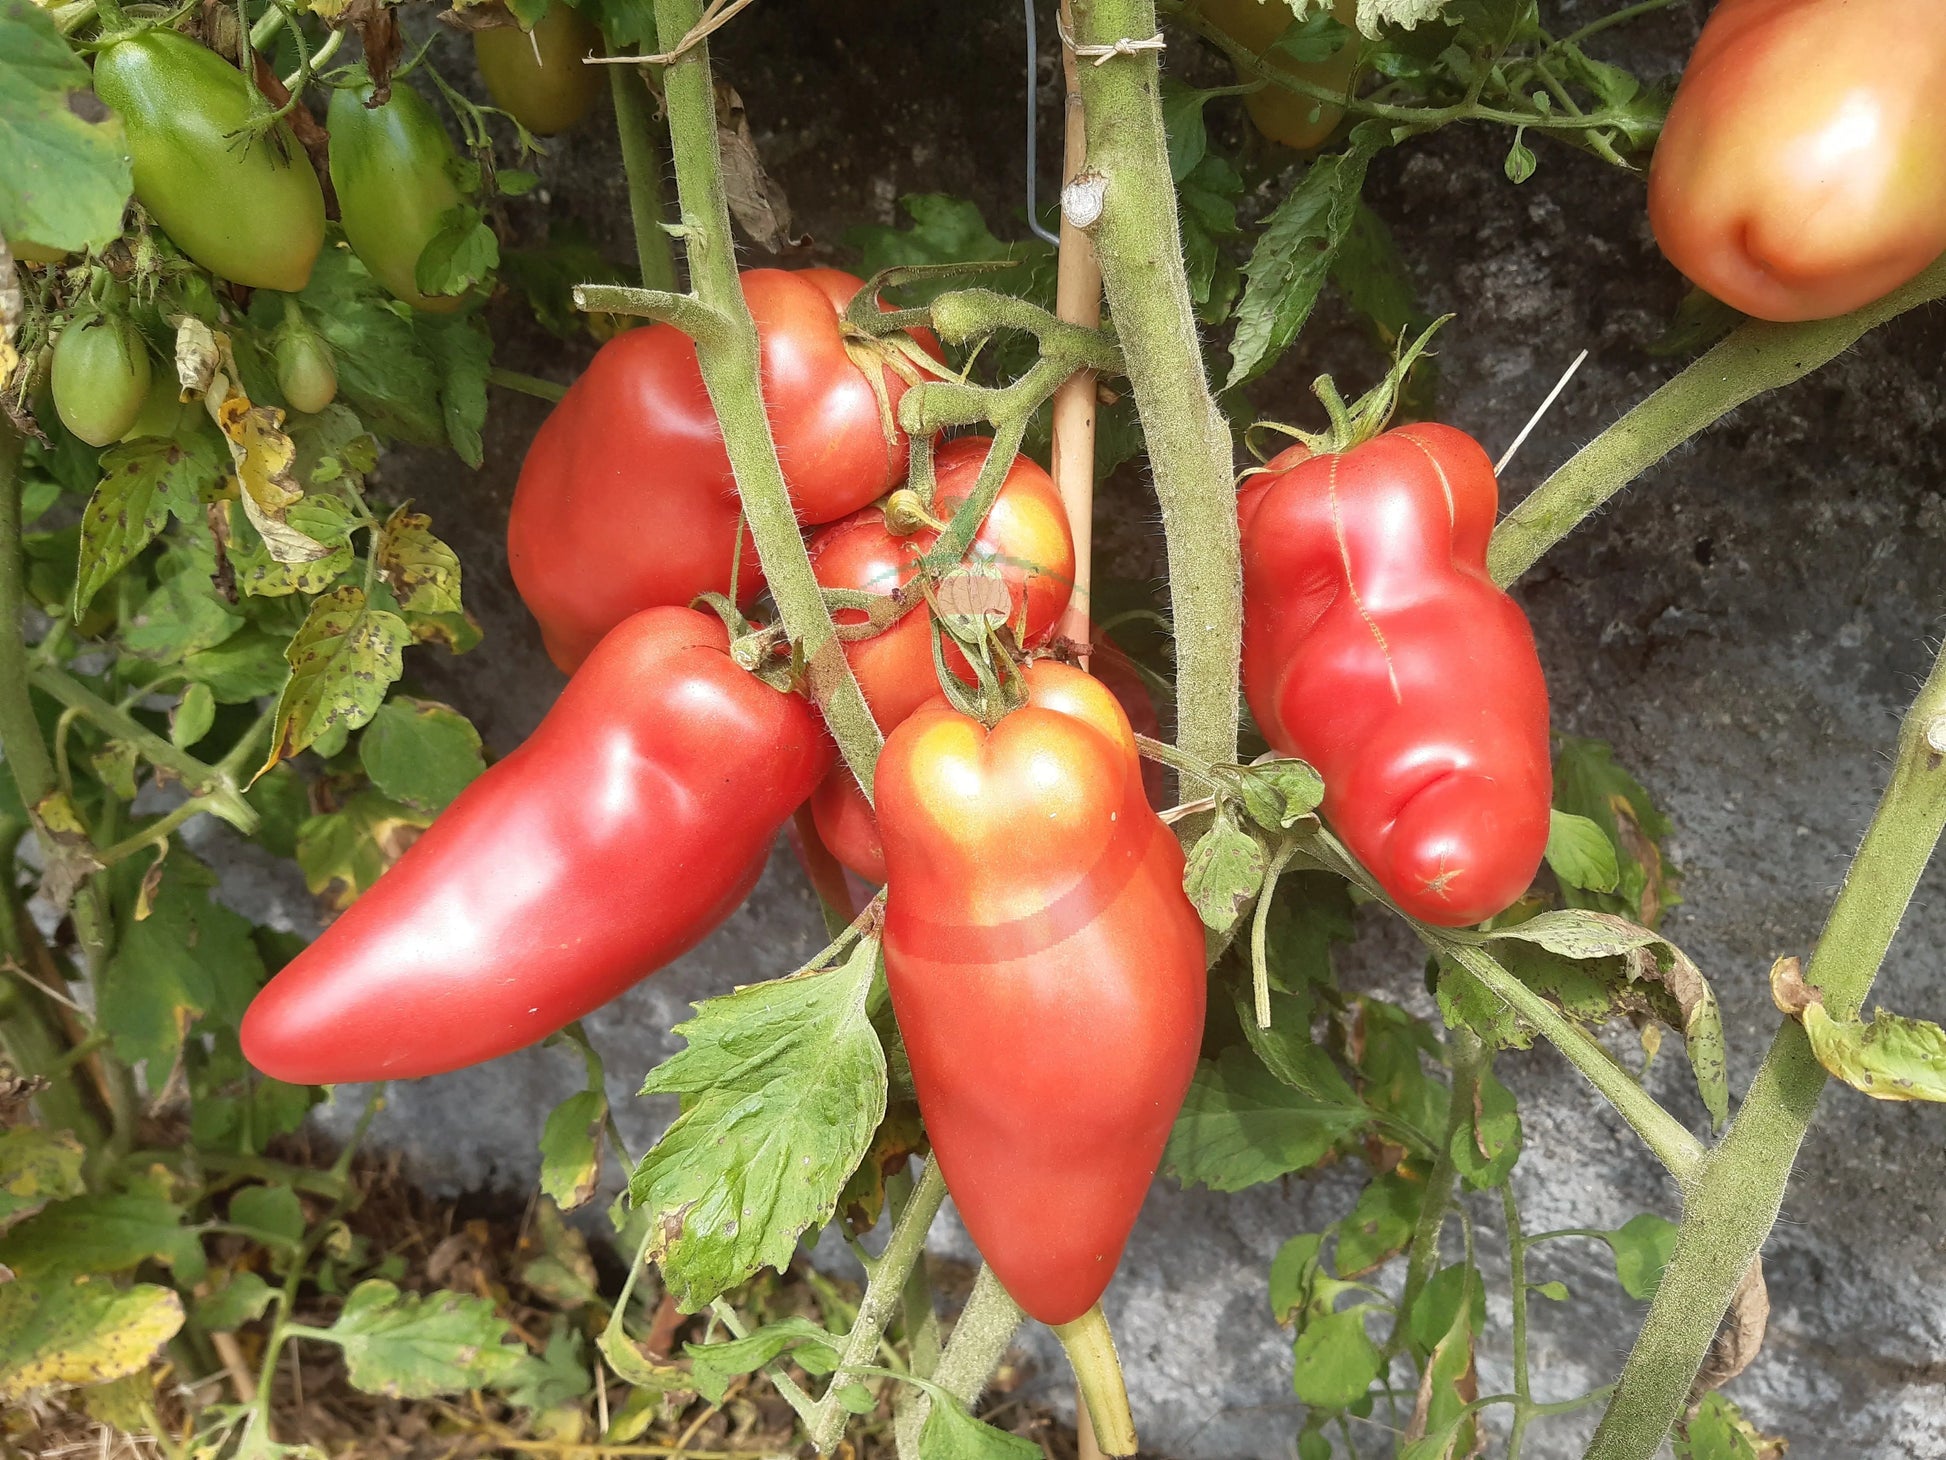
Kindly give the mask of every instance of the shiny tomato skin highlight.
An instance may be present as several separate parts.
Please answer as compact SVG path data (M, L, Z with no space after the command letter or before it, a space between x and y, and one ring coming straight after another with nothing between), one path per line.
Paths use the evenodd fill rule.
M627 331L605 344L540 429L523 464L509 519L509 559L516 586L538 621L553 661L570 672L616 622L647 606L686 604L703 592L728 592L739 516L734 480L690 339L670 325ZM897 484L907 468L904 436L887 446L870 380L844 351L837 312L861 282L839 270L746 270L741 279L759 330L765 396L773 437L798 516L806 523L823 523L858 508ZM747 604L763 587L755 545L745 531L737 582L739 599ZM895 408L905 383L885 368L886 393Z
M1107 1286L1150 1183L1197 1061L1205 1002L1203 925L1182 890L1183 857L1173 836L1147 806L1129 723L1106 688L1075 667L1043 660L1026 669L1030 701L990 729L938 699L914 713L888 738L874 777L888 876L884 944L888 983L929 1135L948 1187L973 1239L1009 1293L1037 1320L1056 1325L1085 1314Z
M528 741L473 782L389 871L257 995L241 1027L244 1054L264 1073L296 1084L420 1077L479 1063L534 1043L606 1002L699 942L736 908L756 881L779 829L831 765L832 750L814 709L802 697L777 691L733 664L720 620L688 609L662 607L634 616L603 640Z
M1487 576L1484 555L1496 513L1497 489L1490 461L1470 436L1429 422L1397 428L1345 454L1313 456L1300 444L1275 457L1240 495L1245 595L1244 686L1253 715L1274 748L1309 761L1325 779L1325 819L1398 904L1414 917L1443 926L1467 926L1501 912L1530 887L1548 838L1551 792L1548 697L1532 634L1522 611Z
M1662 252L1690 281L1742 312L1773 321L1814 320L1845 314L1892 292L1946 250L1946 6L1895 0L1723 0L1711 14L1686 68L1651 162L1649 216Z
M1025 456L1017 456L966 558L999 566L1008 587L1015 616L1025 612L1025 649L1045 642L1065 609L1074 584L1075 555L1065 507L1046 472ZM930 528L902 537L888 529L882 509L867 507L814 533L809 545L814 573L823 586L890 594L909 583L939 535ZM888 732L940 691L933 655L928 608L922 600L880 635L844 643L846 656L881 729ZM992 440L984 436L964 436L941 444L935 453L936 490L932 513L942 523L971 495ZM947 645L947 658L969 685L974 677L956 647ZM863 621L863 614L839 610L837 622Z

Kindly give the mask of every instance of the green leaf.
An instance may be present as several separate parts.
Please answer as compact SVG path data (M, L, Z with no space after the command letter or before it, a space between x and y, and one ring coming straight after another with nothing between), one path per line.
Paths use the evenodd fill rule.
M1682 1425L1674 1439L1674 1452L1679 1460L1782 1460L1787 1448L1784 1440L1760 1433L1741 1413L1735 1404L1719 1392L1711 1391L1703 1397L1692 1416Z
M1529 1285L1531 1291L1551 1301L1560 1302L1568 1301L1571 1295L1565 1284L1559 1281L1549 1281Z
M1562 884L1581 890L1612 893L1619 887L1620 871L1615 847L1601 827L1589 818L1557 810L1551 811L1550 828L1545 855L1548 864Z
M13 241L69 250L103 246L120 234L123 211L132 187L131 165L122 122L93 95L89 70L62 35L51 13L28 0L0 0L0 55L7 59L0 71L0 153L7 161L0 178L0 234Z
M579 223L557 219L548 220L545 242L533 248L503 248L499 275L500 281L525 299L541 328L564 340L583 339L591 333L602 339L613 333L618 322L615 316L594 316L574 308L572 292L576 284L633 284L634 277L607 259Z
M350 537L354 509L347 500L327 492L318 492L291 504L285 511L286 524L327 549L319 556L296 562L279 561L245 513L233 512L226 516L232 536L228 552L240 591L255 597L287 597L294 594L313 595L324 592L354 563Z
M1485 1327L1485 1292L1479 1275L1462 1262L1443 1267L1427 1281L1409 1315L1408 1330L1413 1343L1422 1354L1434 1349L1442 1337L1459 1324L1467 1322L1476 1333Z
M71 612L78 623L99 589L155 538L172 515L183 522L202 520L201 488L218 482L229 465L227 454L210 438L198 436L187 446L165 438L149 437L109 448L101 457L102 478L89 498L81 518L79 560Z
M1424 1056L1439 1056L1441 1046L1429 1025L1398 1006L1366 995L1356 1001L1355 1045L1362 1046L1357 1063L1364 1103L1418 1132L1428 1148L1437 1149L1445 1130L1449 1096L1446 1084L1427 1075Z
M41 1212L17 1224L0 1242L0 1262L23 1277L84 1272L100 1275L126 1272L149 1260L166 1263L185 1284L199 1281L207 1267L197 1233L183 1226L184 1209L151 1191L137 1191L79 1196L47 1205Z
M1342 1409L1364 1396L1384 1368L1384 1358L1365 1330L1365 1316L1371 1305L1359 1305L1310 1317L1304 1324L1294 1343L1293 1387L1298 1398L1306 1404L1323 1408Z
M526 1351L516 1343L508 1324L487 1298L442 1291L423 1296L403 1293L391 1282L372 1278L354 1288L333 1328L314 1335L340 1345L350 1381L359 1390L395 1398L415 1399L466 1391L495 1383L513 1371Z
M1497 1187L1506 1181L1518 1159L1523 1145L1523 1135L1515 1098L1489 1069L1483 1071L1476 1085L1470 1119L1462 1119L1453 1133L1450 1152L1457 1170L1469 1187L1477 1191Z
M1267 370L1300 333L1330 272L1333 257L1353 226L1368 164L1390 138L1384 123L1366 122L1353 129L1347 149L1314 161L1298 184L1266 219L1245 271L1246 284L1236 312L1237 326L1231 345L1232 366L1222 389L1231 390Z
M1279 1324L1290 1324L1311 1301L1324 1233L1301 1233L1289 1239L1281 1245L1271 1264L1268 1283L1270 1307Z
M169 873L150 901L150 916L137 920L130 906L118 916L119 937L114 954L103 970L97 991L99 1022L113 1037L115 1052L127 1062L149 1061L149 1076L160 1084L179 1055L186 1032L199 1018L212 1017L233 1027L264 980L264 969L247 921L209 896L215 876L180 848L170 855Z
M955 1396L934 1388L929 1413L918 1442L919 1460L1039 1460L1044 1453L1039 1445L1025 1438L1008 1433L973 1417Z
M914 223L909 230L869 224L848 229L841 240L860 255L859 272L868 276L898 266L1019 259L1052 258L1050 247L1037 238L1015 243L1002 242L990 232L977 204L945 194L919 194L902 197L899 204ZM965 285L965 280L944 277L898 286L899 300L915 306L929 304L938 294ZM1012 294L1019 286L1016 282L1026 269L979 276L979 284Z
M494 1387L514 1405L536 1414L570 1403L591 1392L594 1382L584 1358L585 1344L582 1333L570 1327L566 1315L556 1314L542 1356L523 1352L508 1373L494 1381Z
M1161 111L1165 130L1172 183L1181 184L1202 161L1207 151L1207 135L1203 113L1204 104L1216 93L1191 87L1171 77L1163 77Z
M188 748L200 743L213 726L216 710L215 696L206 683L195 681L186 687L170 715L170 742L179 748Z
M482 431L487 409L486 385L491 363L492 341L481 316L476 312L457 314L420 314L415 317L415 329L438 374L438 397L446 441L462 460L476 469L483 463Z
M137 792L136 778L140 762L140 751L131 741L111 738L98 750L91 753L89 760L97 778L108 791L121 801L133 801Z
M1462 1263L1436 1274L1416 1304L1412 1315L1414 1335L1429 1352L1423 1365L1415 1413L1424 1415L1425 1439L1439 1442L1411 1449L1417 1460L1445 1460L1455 1452L1471 1452L1473 1427L1467 1406L1478 1391L1473 1381L1474 1341L1485 1320L1484 1287L1478 1271ZM1431 1332L1441 1311L1450 1313L1435 1335ZM1457 1292L1433 1291L1444 1279L1446 1288L1457 1287Z
M1425 1194L1425 1183L1396 1170L1374 1177L1362 1191L1352 1212L1338 1224L1333 1266L1342 1277L1351 1278L1373 1271L1408 1247Z
M289 1185L277 1184L245 1187L232 1194L228 1210L229 1220L234 1224L252 1229L270 1239L294 1246L302 1240L307 1226L300 1199Z
M1237 220L1237 204L1244 190L1243 179L1229 161L1216 154L1206 154L1177 188L1188 285L1200 321L1214 325L1226 320L1241 277L1223 244L1241 233Z
M657 1227L648 1255L661 1264L670 1294L691 1310L764 1267L785 1268L803 1231L830 1221L845 1182L865 1152L885 1110L887 1088L884 1055L868 1015L879 957L876 940L867 938L841 966L744 988L697 1006L697 1017L677 1027L689 1046L650 1073L642 1092L684 1096L684 1109L631 1177L630 1196Z
M378 545L378 567L405 611L417 613L461 613L461 564L452 549L430 532L430 517L401 508L392 513L381 532Z
M213 549L200 543L180 545L165 558L166 575L121 627L120 637L125 648L136 656L172 664L224 642L245 626L245 617L223 599L215 587L217 567Z
M398 860L434 818L430 813L393 801L375 791L359 791L336 810L307 817L297 829L295 855L310 891L332 910L341 912L368 889Z
M566 1223L556 1202L544 1197L536 1204L533 1233L542 1251L520 1268L520 1280L558 1308L567 1311L600 1301L597 1273L584 1236Z
M1323 779L1307 762L1292 758L1282 758L1229 768L1229 776L1252 819L1269 831L1286 831L1313 813L1321 802L1324 792Z
M439 703L398 696L379 708L359 741L360 762L376 787L392 799L431 813L443 811L485 768L480 735L458 710Z
M540 1189L563 1208L572 1208L583 1204L594 1196L600 1171L600 1139L608 1113L608 1102L602 1090L588 1089L572 1095L550 1112L540 1139L541 1168Z
M33 1390L60 1384L96 1384L140 1371L181 1328L184 1316L180 1298L170 1289L144 1283L121 1289L97 1274L61 1272L37 1277L23 1273L0 1286L0 1401L16 1402Z
M685 1351L692 1361L692 1372L697 1392L712 1403L720 1403L732 1379L754 1372L787 1353L809 1374L826 1374L837 1367L844 1341L805 1317L789 1317L756 1329L743 1338L710 1345L684 1344Z
M195 681L207 685L216 701L222 704L247 703L280 690L289 672L284 657L285 641L252 626L209 648L190 653L182 658L179 667Z
M1239 1015L1248 1042L1270 1072L1283 1082L1319 1103L1350 1108L1362 1108L1362 1101L1325 1049L1313 1041L1308 1023L1274 1019L1269 1029L1258 1027L1253 1016L1247 1017L1241 991L1238 996Z
M436 221L436 229L416 261L414 282L420 293L430 296L458 296L488 276L499 263L498 240L478 207L464 203L445 210Z
M1601 1234L1612 1250L1618 1279L1627 1295L1639 1301L1649 1301L1652 1297L1675 1246L1678 1230L1675 1224L1652 1214L1643 1213L1632 1218L1619 1229Z
M1616 891L1609 893L1563 885L1567 903L1623 914L1649 927L1658 925L1664 912L1681 901L1677 888L1680 874L1663 859L1660 846L1672 829L1639 782L1613 762L1611 748L1602 742L1563 736L1554 766L1554 805L1558 810L1586 817L1601 828L1617 854L1619 878Z
M1205 924L1219 934L1231 928L1260 891L1267 866L1267 853L1259 839L1233 821L1225 810L1219 812L1212 824L1190 851L1184 874L1184 888Z
M30 1125L0 1130L0 1235L25 1218L33 1216L49 1203L80 1195L85 1190L81 1172L86 1151L71 1132L51 1133Z
M1807 1004L1800 1017L1818 1062L1836 1079L1876 1100L1946 1102L1946 1030L1936 1024L1876 1010L1870 1024L1853 1017L1834 1021L1820 1000Z
M1516 185L1523 183L1531 177L1536 169L1537 163L1534 153L1524 142L1524 134L1518 130L1503 163L1503 171L1508 180Z
M292 672L277 703L273 744L262 769L303 750L335 726L356 729L368 722L403 668L402 650L410 634L399 615L370 607L361 588L343 587L317 598L285 653Z
M195 1313L199 1326L207 1330L232 1331L261 1317L275 1297L275 1290L256 1273L248 1270L231 1271L225 1284L196 1302Z
M1200 1183L1220 1192L1239 1190L1320 1163L1340 1140L1369 1122L1371 1112L1362 1105L1349 1106L1316 1100L1273 1076L1249 1050L1232 1048L1215 1061L1200 1062L1165 1152L1165 1167L1185 1186Z
M340 398L370 427L386 436L424 445L439 445L446 437L439 401L442 372L415 326L411 308L393 299L349 249L327 243L314 265L310 281L299 297L305 321L330 345L338 377ZM282 324L282 295L260 290L252 300L251 321L268 335Z

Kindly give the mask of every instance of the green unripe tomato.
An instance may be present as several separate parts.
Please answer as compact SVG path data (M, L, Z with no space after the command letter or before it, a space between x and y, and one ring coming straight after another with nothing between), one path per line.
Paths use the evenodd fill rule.
M356 255L390 293L419 310L445 312L459 308L463 296L427 296L416 287L416 265L426 246L439 230L442 215L465 201L454 179L459 160L448 135L424 97L410 87L396 81L385 105L368 109L369 87L334 91L328 112L331 175L346 237Z
M187 257L221 277L246 286L295 291L304 288L323 242L325 215L321 185L306 154L283 123L246 141L241 134L253 117L251 90L240 72L210 51L174 31L152 30L116 43L97 58L94 73L96 94L123 119L132 160L134 195Z
M335 399L338 384L334 361L327 343L315 332L300 323L279 332L273 347L278 387L289 407L296 412L311 414L322 410Z
M1347 86L1360 53L1355 32L1334 54L1318 62L1300 62L1279 54L1267 54L1292 22L1292 10L1283 0L1200 0L1203 13L1236 41L1265 59L1274 70L1334 91ZM1243 95L1244 105L1254 124L1267 138L1298 150L1312 150L1327 141L1342 118L1342 108L1271 84ZM1333 14L1340 24L1352 28L1356 13L1356 0L1333 0ZM1235 67L1240 81L1254 81L1255 75L1239 64Z
M140 414L153 377L146 345L130 320L116 315L94 315L78 318L65 327L55 344L51 375L52 392L57 413L70 432L91 446L102 447L120 438Z
M530 33L512 25L476 31L473 35L477 66L492 100L533 134L550 137L567 129L587 114L605 85L601 67L584 64L584 57L601 49L601 35L595 26L563 0L553 0Z
M193 415L202 413L205 408L198 402L184 402L180 399L177 379L173 370L153 370L151 383L136 417L119 439L127 441L148 437L176 438L193 423Z

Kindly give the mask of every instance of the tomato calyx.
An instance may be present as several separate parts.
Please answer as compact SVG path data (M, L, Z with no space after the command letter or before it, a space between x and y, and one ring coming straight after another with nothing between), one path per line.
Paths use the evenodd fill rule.
M1315 456L1344 454L1375 438L1387 428L1406 379L1439 328L1453 317L1450 313L1434 320L1409 345L1401 337L1401 348L1387 374L1365 394L1347 404L1329 374L1318 376L1311 388L1328 413L1329 425L1325 432L1311 432L1274 421L1261 421L1251 428L1273 430L1289 436L1305 445Z
M1028 703L1028 691L1016 645L1025 624L1012 623L1013 603L1005 581L992 565L976 562L962 565L941 576L935 585L918 578L930 610L930 629L935 673L944 695L955 709L992 727L1004 716ZM970 687L948 663L944 646L950 637L977 680Z
M887 530L895 536L907 537L927 529L937 532L945 532L948 525L934 516L925 500L912 487L902 487L889 495L883 509Z

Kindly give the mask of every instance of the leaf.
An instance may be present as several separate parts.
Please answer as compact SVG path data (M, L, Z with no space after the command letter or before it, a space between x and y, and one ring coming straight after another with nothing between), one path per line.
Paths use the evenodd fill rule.
M399 696L381 706L359 740L360 763L376 787L391 799L430 813L442 812L485 768L480 735L461 713L443 704Z
M919 1460L1039 1460L1044 1451L1033 1441L1006 1432L973 1417L955 1396L934 1388L929 1413L918 1440Z
M198 1020L209 1016L234 1026L266 976L247 921L208 895L216 880L211 873L184 850L170 855L170 873L152 899L148 918L137 919L128 907L118 919L120 934L113 957L103 970L97 992L100 1023L112 1035L116 1054L127 1062L149 1061L149 1077L159 1085L179 1055L186 1032Z
M98 780L118 801L132 801L137 793L136 777L140 763L140 751L131 741L111 738L98 750L91 753L89 759Z
M1165 1152L1165 1168L1185 1186L1200 1183L1218 1191L1240 1190L1322 1162L1339 1140L1367 1124L1372 1114L1362 1105L1349 1106L1318 1101L1275 1078L1249 1050L1226 1049L1218 1060L1200 1062Z
M299 297L305 321L330 345L338 376L340 397L367 425L385 435L423 445L438 445L447 437L439 398L442 372L414 323L411 308L393 299L348 248L327 245L318 257L309 282ZM268 334L282 323L281 295L259 290L252 302L251 323Z
M1549 833L1545 855L1548 865L1563 884L1576 889L1599 892L1614 892L1619 885L1620 874L1615 847L1601 827L1591 819L1556 809L1551 812Z
M520 1280L560 1309L567 1311L600 1301L596 1270L585 1237L563 1219L559 1206L545 1196L536 1204L533 1234L540 1241L541 1253L520 1267Z
M1322 799L1324 791L1323 779L1308 763L1294 759L1275 759L1244 766L1222 767L1252 820L1271 832L1287 831L1315 811Z
M149 544L172 516L186 522L202 519L200 490L220 480L225 462L208 437L195 437L188 446L156 436L110 447L101 457L102 477L81 514L79 563L71 611L78 622L98 590Z
M121 626L120 640L129 653L166 664L178 663L189 656L222 644L246 625L245 617L221 598L214 585L216 563L213 551L201 543L178 545L165 557L162 566L170 571Z
M1503 173L1511 183L1518 185L1528 180L1537 169L1537 161L1533 152L1524 142L1524 133L1517 129L1515 137L1504 160Z
M1342 1409L1364 1396L1384 1368L1384 1358L1365 1330L1365 1317L1370 1305L1357 1305L1341 1311L1329 1312L1307 1319L1294 1342L1293 1387L1298 1398L1306 1404L1324 1408Z
M586 1203L595 1194L600 1170L600 1137L609 1111L605 1093L591 1088L572 1095L549 1113L540 1140L541 1167L540 1182L542 1193L567 1210Z
M357 793L336 810L307 817L297 829L295 855L309 890L331 911L342 912L395 864L433 819L430 813L393 801L370 790Z
M1652 1214L1642 1213L1632 1218L1619 1229L1601 1234L1613 1252L1618 1280L1628 1296L1639 1301L1651 1300L1674 1248L1678 1230L1675 1224Z
M52 1385L100 1383L140 1371L181 1328L184 1316L180 1298L170 1289L144 1283L120 1289L98 1275L59 1273L38 1278L23 1274L0 1286L0 1400L17 1401L33 1390Z
M452 549L430 532L431 517L400 508L391 513L380 534L377 550L379 569L405 611L420 613L461 613L461 564Z
M362 589L345 586L317 598L285 653L292 672L278 700L272 746L261 770L305 749L333 727L356 729L368 722L403 668L402 650L409 636L404 621L395 613L371 608Z
M415 330L437 373L439 405L446 441L462 460L476 469L483 463L482 431L487 411L486 385L491 364L492 340L480 315L476 313L415 315Z
M1763 1434L1745 1419L1736 1405L1720 1393L1712 1392L1703 1397L1693 1414L1680 1426L1674 1440L1674 1452L1679 1460L1782 1460L1789 1445L1782 1438Z
M868 276L896 266L1052 258L1052 250L1038 237L1012 244L1000 240L990 232L976 203L944 194L912 194L900 198L900 206L914 222L910 230L875 225L856 226L844 232L843 243L860 255L860 273ZM896 291L901 302L916 306L928 304L941 293L963 285L963 280L943 277L900 285ZM981 283L1004 292L1015 293L1027 268L982 275Z
M690 1311L764 1267L785 1268L803 1231L830 1221L846 1180L866 1150L886 1107L885 1057L868 1015L878 961L878 943L868 937L841 966L744 988L696 1006L696 1017L677 1027L689 1046L650 1073L642 1092L682 1095L685 1107L630 1179L630 1198L657 1226L648 1256L660 1263L669 1292Z
M1239 993L1239 1015L1248 1042L1269 1071L1281 1081L1320 1103L1357 1109L1363 1103L1325 1049L1312 1040L1308 1022L1274 1019L1270 1029L1258 1028L1253 1017L1244 1017L1243 998Z
M1813 1000L1799 1015L1816 1059L1827 1072L1846 1085L1876 1100L1946 1102L1946 1030L1931 1022L1893 1015L1878 1008L1869 1024L1855 1017L1832 1019L1821 1000Z
M63 36L52 14L27 0L0 0L0 51L7 63L0 71L0 155L8 160L0 178L0 233L12 241L65 250L102 247L120 235L123 211L132 187L131 164L122 122L93 95L89 70Z
M228 1212L230 1222L250 1229L272 1242L281 1242L293 1247L303 1239L307 1224L300 1200L292 1187L282 1184L243 1187L231 1196Z
M37 1213L50 1202L78 1196L83 1192L82 1167L86 1151L71 1132L51 1133L29 1125L0 1130L0 1236L20 1221Z
M1472 1190L1496 1188L1505 1182L1522 1152L1523 1134L1515 1098L1489 1069L1483 1071L1475 1086L1471 1118L1461 1120L1453 1134L1450 1152L1456 1168Z
M1422 1333L1422 1311L1446 1306L1432 1288L1449 1273L1458 1273L1458 1291L1450 1305L1450 1316L1428 1348L1412 1415L1405 1432L1406 1441L1435 1441L1423 1447L1408 1446L1417 1460L1444 1460L1456 1450L1473 1450L1467 1407L1478 1394L1474 1368L1474 1338L1484 1321L1484 1289L1478 1270L1462 1263L1435 1275L1412 1314L1415 1335Z
M1204 104L1216 93L1191 87L1170 77L1163 77L1161 111L1165 130L1172 183L1181 184L1202 161L1207 151L1207 134L1203 114Z
M1314 160L1298 184L1266 219L1245 271L1246 284L1236 311L1237 327L1230 348L1233 363L1222 389L1231 390L1267 370L1299 334L1330 272L1332 260L1354 223L1367 166L1390 136L1383 124L1368 121L1354 128L1345 151Z
M340 1345L350 1381L359 1390L394 1398L417 1399L481 1388L509 1374L525 1354L490 1299L444 1291L423 1296L404 1293L387 1280L369 1279L352 1290L337 1321L328 1331L309 1333Z
M1660 843L1671 834L1671 827L1639 782L1613 762L1611 748L1599 741L1562 736L1554 768L1555 808L1591 819L1603 830L1618 855L1619 887L1613 894L1563 887L1567 903L1625 914L1650 928L1658 925L1664 912L1681 901L1677 888L1679 873L1662 858Z
M197 1233L183 1226L184 1209L153 1192L138 1190L129 1192L78 1196L47 1205L41 1212L17 1224L0 1242L0 1261L23 1278L78 1273L102 1275L123 1273L151 1260L168 1264L183 1283L199 1281L207 1267Z
M1342 1277L1351 1278L1370 1272L1405 1250L1411 1240L1425 1192L1424 1182L1396 1169L1373 1178L1362 1191L1352 1212L1338 1224L1333 1265Z
M170 714L170 743L182 750L200 743L213 726L216 710L215 697L209 686L199 681L188 684Z
M1234 300L1240 276L1223 243L1241 234L1237 221L1237 204L1244 190L1243 179L1231 163L1217 154L1206 154L1177 188L1188 286L1199 320L1212 326L1226 320Z
M499 265L499 241L478 207L463 202L442 212L435 222L435 230L416 261L414 283L421 295L456 297L484 279Z
M494 1387L514 1405L536 1414L576 1401L593 1390L594 1382L584 1359L584 1335L568 1326L566 1315L556 1314L542 1356L522 1352L508 1373L494 1381Z
M279 691L289 672L284 657L285 641L254 627L247 627L215 645L186 654L180 661L180 669L194 680L207 686L219 704L247 703Z
M633 284L633 275L608 260L594 244L584 226L571 220L549 219L544 243L532 248L503 248L499 274L501 282L525 299L540 326L563 341L591 335L600 340L611 338L632 321L616 316L578 311L571 300L574 286L586 283Z
M832 1372L841 1357L843 1341L805 1317L789 1317L759 1328L742 1338L710 1345L686 1343L683 1348L692 1361L692 1374L697 1392L712 1403L721 1403L731 1379L755 1372L787 1352L804 1371L814 1375Z
M1720 1321L1690 1391L1692 1400L1703 1391L1722 1387L1746 1370L1760 1351L1768 1326L1770 1303L1760 1258L1753 1258L1732 1296L1729 1307Z
M305 564L326 557L332 550L290 521L290 508L303 499L304 491L292 473L296 458L295 445L282 429L283 412L275 408L253 405L241 386L219 370L210 388L210 397L218 402L213 416L229 443L241 502L248 520L262 538L267 553L280 564Z
M275 1297L275 1290L256 1273L248 1270L235 1270L229 1273L227 1282L207 1296L197 1300L194 1310L198 1325L206 1330L232 1331L261 1317Z
M1225 810L1221 812L1191 850L1184 871L1184 888L1206 926L1219 933L1228 931L1255 898L1263 883L1268 856L1260 840L1234 822Z
M291 504L284 517L288 526L325 549L320 555L298 562L278 561L246 513L231 513L232 503L221 503L211 512L211 521L226 540L226 550L239 590L254 597L274 598L301 594L309 596L325 592L353 565L350 535L354 510L346 500L329 493L316 493Z

